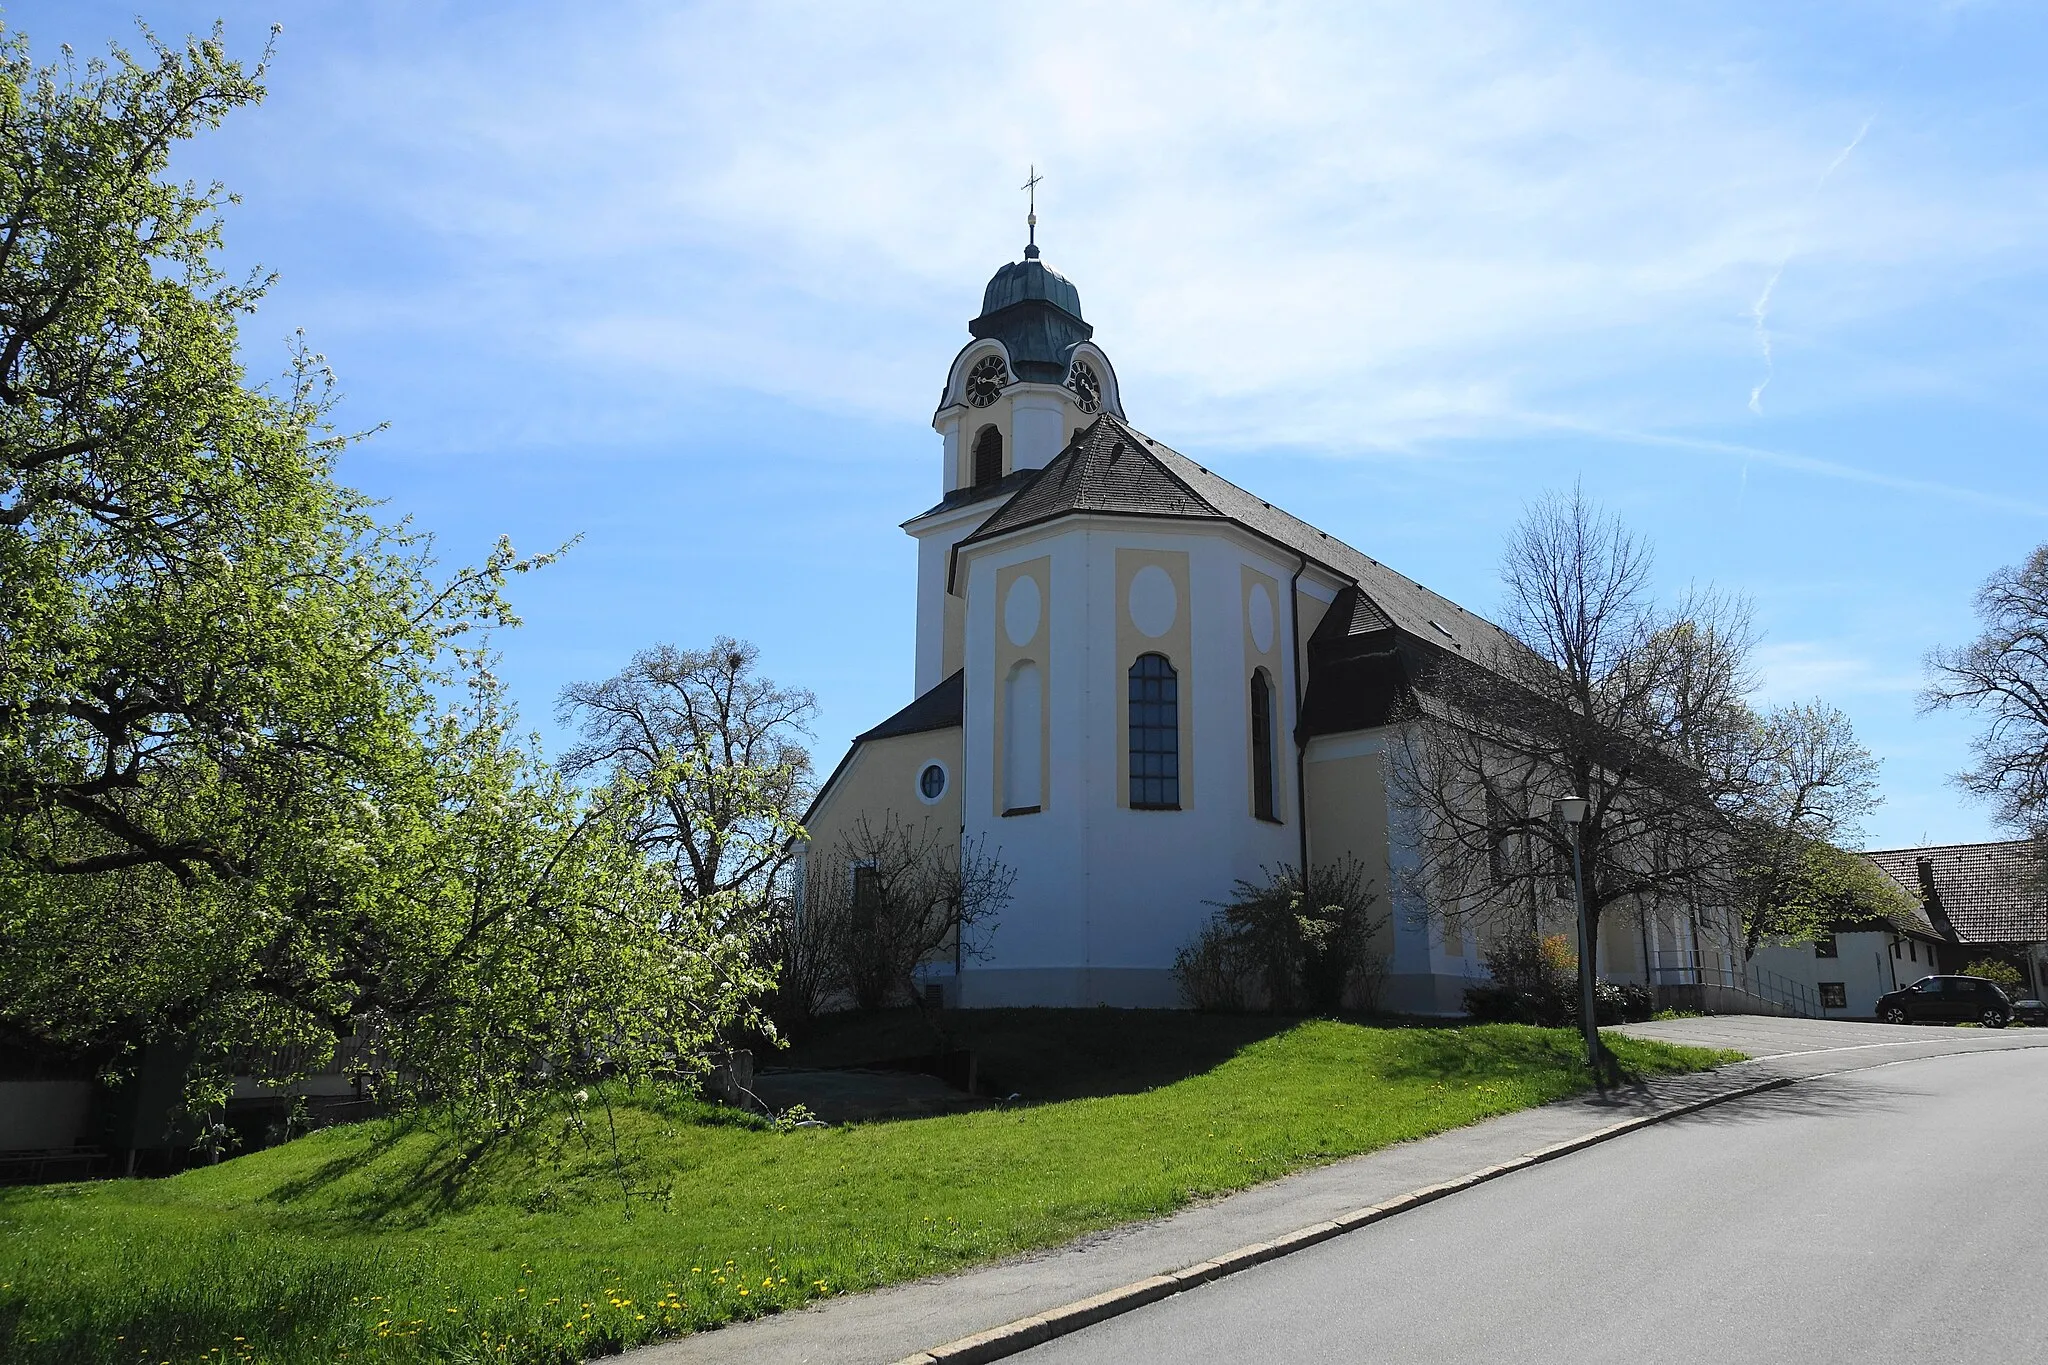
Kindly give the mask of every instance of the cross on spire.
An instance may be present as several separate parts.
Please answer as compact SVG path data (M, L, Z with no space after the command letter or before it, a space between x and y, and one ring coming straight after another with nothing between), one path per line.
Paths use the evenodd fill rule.
M1029 195L1027 223L1029 232L1029 239L1025 253L1026 259L1035 259L1040 255L1035 243L1036 216L1035 211L1035 187L1044 179L1035 171L1035 163L1028 168L1028 177L1023 187Z

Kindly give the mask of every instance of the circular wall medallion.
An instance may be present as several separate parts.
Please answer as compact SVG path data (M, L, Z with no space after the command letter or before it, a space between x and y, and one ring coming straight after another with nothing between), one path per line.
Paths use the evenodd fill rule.
M1151 638L1162 636L1174 625L1177 612L1177 594L1173 581L1165 570L1156 565L1148 565L1135 572L1129 587L1128 606L1131 621L1141 633Z
M1024 647L1036 636L1041 616L1041 594L1035 578L1025 574L1014 580L1009 589L1004 603L1003 614L1005 632L1012 646Z
M947 783L947 774L945 768L939 763L933 762L927 764L921 772L918 781L918 793L921 800L928 804L937 801L944 793Z
M1275 618L1272 600L1264 584L1257 584L1252 588L1248 609L1248 622L1254 646L1262 654L1270 651L1273 643Z

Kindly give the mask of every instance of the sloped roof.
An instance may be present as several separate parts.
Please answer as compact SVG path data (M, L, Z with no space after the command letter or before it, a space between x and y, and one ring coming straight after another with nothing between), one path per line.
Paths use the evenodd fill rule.
M1187 519L1224 519L1224 514L1197 494L1153 453L1146 438L1106 413L1075 434L1065 449L962 544L971 544L1070 513L1091 512Z
M2048 941L2048 898L2034 881L2038 871L2031 844L2024 840L1868 851L1863 855L1922 902L1938 928L1945 917L1957 941L1964 943L2002 943ZM1923 860L1929 865L1936 902L1925 900L1919 867Z
M801 823L809 824L864 742L958 727L964 723L964 670L957 670L883 722L858 735L832 771L816 791Z
M1520 647L1500 628L1291 514L1259 498L1107 413L1076 434L1059 456L961 545L965 546L1070 513L1084 512L1233 522L1356 583L1360 593L1352 609L1351 633L1361 634L1393 625L1436 646L1476 656Z
M962 726L964 714L964 670L957 670L883 722L856 737L855 743Z

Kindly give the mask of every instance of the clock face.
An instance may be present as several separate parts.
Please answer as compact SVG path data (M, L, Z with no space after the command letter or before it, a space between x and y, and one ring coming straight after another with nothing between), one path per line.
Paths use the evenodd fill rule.
M965 392L968 403L977 408L984 408L993 404L1010 381L1005 363L1000 356L988 356L977 362L970 371L965 383Z
M1066 385L1077 395L1077 406L1085 413L1095 413L1101 410L1101 388L1098 376L1086 362L1077 360L1073 365Z

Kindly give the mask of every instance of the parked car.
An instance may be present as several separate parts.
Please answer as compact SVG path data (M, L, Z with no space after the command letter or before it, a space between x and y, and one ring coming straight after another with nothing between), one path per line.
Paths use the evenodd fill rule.
M1928 1022L1975 1022L1991 1028L2003 1028L2014 1018L2014 1007L2001 988L1989 979L1967 976L1929 976L1880 998L1875 1011L1881 1021L1896 1024Z
M2013 1002L2012 1008L2014 1022L2037 1026L2048 1026L2048 1003L2037 999L2025 999Z

